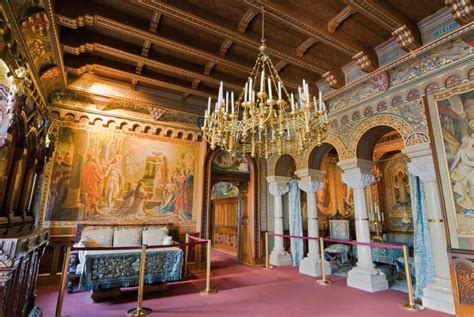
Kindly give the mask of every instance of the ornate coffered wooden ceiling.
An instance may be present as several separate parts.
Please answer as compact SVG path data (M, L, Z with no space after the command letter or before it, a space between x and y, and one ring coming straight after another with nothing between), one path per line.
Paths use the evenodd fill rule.
M445 7L444 0L419 0L415 1L397 0L226 0L85 0L79 1L57 0L44 0L48 13L54 17L53 44L60 53L59 65L63 73L68 88L78 89L77 83L84 85L84 79L78 80L86 74L94 74L86 78L99 78L110 81L114 85L145 93L175 96L189 112L201 113L207 96L215 96L219 82L223 80L229 90L240 91L255 61L260 43L262 17L259 10L263 6L266 11L265 30L266 42L275 65L288 87L293 91L303 78L312 83L311 88L316 94L316 82L322 78L334 88L342 87L345 83L341 67L354 60L363 71L370 72L379 67L374 47L394 37L403 49L410 51L420 46L420 33L415 23Z

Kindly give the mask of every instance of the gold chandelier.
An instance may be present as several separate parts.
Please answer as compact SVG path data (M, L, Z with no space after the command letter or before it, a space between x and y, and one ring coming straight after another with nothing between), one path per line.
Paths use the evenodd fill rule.
M318 101L309 94L308 84L303 78L302 87L299 85L297 96L287 91L266 50L264 35L264 25L262 21L262 42L256 62L244 87L237 101L234 100L234 93L224 92L223 82L220 83L217 101L211 112L211 98L209 97L207 110L205 111L204 124L201 129L203 137L213 150L219 147L229 152L233 157L237 154L250 153L252 157L263 157L267 159L273 154L294 153L301 154L310 144L321 145L326 136L328 123L326 107L322 100L322 96L320 91Z

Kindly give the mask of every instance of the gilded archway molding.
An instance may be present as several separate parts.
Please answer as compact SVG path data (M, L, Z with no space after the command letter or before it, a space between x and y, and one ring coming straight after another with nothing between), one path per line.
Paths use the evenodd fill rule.
M396 130L401 135L403 140L404 146L407 146L407 141L410 137L415 132L409 122L405 121L399 116L393 114L385 113L384 114L372 116L361 122L354 130L348 139L347 150L343 152L340 156L340 160L344 160L357 158L356 151L359 143L362 137L366 132L375 127L380 126L387 126L392 128Z

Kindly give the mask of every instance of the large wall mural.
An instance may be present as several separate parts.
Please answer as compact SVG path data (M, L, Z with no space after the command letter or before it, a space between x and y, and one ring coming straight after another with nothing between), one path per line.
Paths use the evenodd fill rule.
M436 150L440 164L440 169L441 177L449 180L451 182L442 182L448 216L454 216L455 230L459 236L470 237L474 237L474 92L471 85L466 87L469 91L440 98L436 103L436 107L430 107L432 117L438 119L433 124L433 130L435 137Z
M55 122L55 132L58 142L48 177L49 186L44 217L45 221L57 224L75 222L129 222L152 223L176 223L194 220L196 211L196 172L198 168L199 150L199 143L98 127L67 122Z

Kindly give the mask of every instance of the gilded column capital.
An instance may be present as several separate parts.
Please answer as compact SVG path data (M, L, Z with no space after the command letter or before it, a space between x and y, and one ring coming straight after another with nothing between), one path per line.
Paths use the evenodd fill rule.
M288 192L289 190L288 182L290 179L289 177L277 176L268 176L267 179L269 191L271 195L276 196L282 196Z

